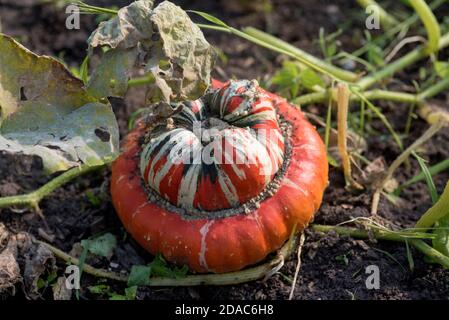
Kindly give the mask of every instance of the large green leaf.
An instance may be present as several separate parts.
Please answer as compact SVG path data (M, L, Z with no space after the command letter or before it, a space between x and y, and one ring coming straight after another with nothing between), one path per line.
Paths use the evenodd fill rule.
M88 85L89 91L98 98L110 96L116 96L120 97L125 94L130 73L135 66L145 66L146 73L151 73L154 78L154 83L149 89L149 97L152 103L161 98L164 102L172 102L197 99L205 93L211 81L210 75L216 56L215 51L205 39L200 29L190 19L186 12L179 7L166 0L153 9L153 0L140 0L132 3L128 6L119 10L117 16L107 21L101 23L88 40L90 48L105 47L109 49L103 56Z
M36 55L6 35L0 34L0 149L9 152L37 155L41 157L46 171L50 173L70 168L81 164L96 165L112 160L118 152L118 126L110 105L101 103L84 89L82 81L73 76L61 63L50 57Z

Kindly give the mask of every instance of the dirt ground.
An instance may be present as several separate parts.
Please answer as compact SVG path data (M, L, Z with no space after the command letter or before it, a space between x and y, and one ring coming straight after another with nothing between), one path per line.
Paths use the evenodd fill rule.
M299 299L449 299L449 272L438 266L425 263L421 254L412 249L415 265L413 272L409 270L405 246L397 243L356 240L334 234L323 235L308 230L302 254L302 263L294 298ZM110 262L100 258L90 262L96 266L116 270L128 270L132 265L147 263L153 258L138 246L124 231L109 198L109 170L104 170L79 179L56 191L40 204L46 223L32 211L0 210L0 219L11 232L27 231L67 252L71 250L74 243L103 231L113 232L119 240L118 248ZM186 8L209 12L234 26L252 26L266 30L320 57L319 45L316 40L321 26L330 34L343 24L346 29L340 37L341 46L350 51L360 46L360 33L363 27L359 14L364 12L351 1L338 1L274 0L272 13L262 14L253 1L219 0L213 1L172 1ZM36 1L24 1L0 0L1 31L15 37L33 51L63 58L69 65L78 65L84 57L87 37L95 27L94 16L82 16L81 30L72 31L65 29L65 11L49 5L38 5ZM139 288L137 297L143 299L287 299L296 265L296 258L291 258L279 273L264 282L260 281L235 286L178 288ZM228 63L218 63L214 76L220 79L232 77L261 79L272 74L281 62L277 55L230 35L207 31L205 36L228 57ZM368 193L352 194L345 190L343 176L340 170L330 169L330 187L326 191L322 206L315 219L316 223L333 225L357 217L368 217L371 198ZM0 196L20 194L33 190L48 180L41 172L42 165L39 159L31 157L18 157L2 153L0 157ZM412 227L420 215L432 204L424 183L417 183L400 194L405 201L399 208L382 198L378 219L393 227ZM382 155L389 164L400 152L378 119L374 120L373 125L381 134L369 138L365 156L371 160ZM131 113L141 106L142 93L137 89L131 91L125 99L112 99L112 105L119 121L122 137L127 133L127 120ZM447 129L436 135L422 153L433 164L449 158L449 133ZM403 131L406 106L399 104L380 104L397 131ZM367 290L365 284L365 268L369 265L377 265L380 270L380 290ZM419 172L419 167L413 162L410 168L400 167L395 176L401 183ZM407 146L427 128L422 119L413 121L412 133L404 142ZM408 85L418 70L416 66L398 75L400 85ZM440 193L449 177L449 173L442 173L435 178L436 187ZM434 102L448 109L449 96L447 92L436 97ZM82 288L97 284L99 279L83 274ZM16 295L3 297L7 299L23 299L26 295L18 289ZM325 108L311 106L305 110L325 114ZM93 193L102 200L99 205L93 204L88 195ZM449 14L449 5L444 5L437 15L443 16ZM82 295L90 300L97 297L82 289ZM122 292L125 286L110 282L115 290ZM44 292L43 298L51 299L51 292ZM449 56L448 50L440 54L440 59ZM58 261L61 271L65 264ZM100 5L110 1L95 1ZM122 5L128 1L113 1Z

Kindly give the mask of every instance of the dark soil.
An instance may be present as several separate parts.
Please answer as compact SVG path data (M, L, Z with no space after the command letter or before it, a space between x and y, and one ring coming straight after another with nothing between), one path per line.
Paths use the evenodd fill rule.
M425 263L422 254L413 250L414 270L410 272L405 248L403 244L354 239L333 234L323 235L308 230L302 254L302 265L295 292L295 299L449 299L449 273L440 267ZM110 261L100 259L89 261L96 266L113 270L129 270L132 265L150 262L152 257L138 246L126 233L116 215L109 197L109 171L105 170L78 179L53 193L40 204L45 220L29 210L0 210L1 220L11 232L28 231L40 240L48 241L68 253L78 241L107 230L119 238L118 249ZM346 30L339 36L340 44L348 52L359 47L363 25L360 15L362 11L349 1L333 1L279 0L273 1L274 11L265 15L255 1L219 0L213 1L174 1L185 8L209 12L235 26L252 26L266 30L316 55L321 55L317 42L320 26L330 34L343 25ZM39 5L37 1L24 1L0 0L1 32L14 36L30 49L38 53L60 57L70 66L79 65L84 58L87 37L96 26L94 16L82 16L81 30L66 30L64 9L48 5ZM280 272L265 282L259 281L237 286L181 288L139 288L138 299L287 299L297 261L292 257ZM281 63L279 56L230 35L207 31L206 37L228 57L228 63L219 63L214 76L224 80L230 77L267 79ZM333 225L357 217L369 217L371 197L369 193L352 194L345 189L341 170L330 169L330 182L322 206L315 219L316 223ZM34 190L50 179L41 172L42 162L34 157L13 156L0 153L0 196L20 194ZM382 198L377 219L392 227L412 227L421 214L432 204L424 183L418 183L403 191L401 197L406 201L399 208ZM373 120L373 128L381 133L367 138L369 148L364 154L371 160L381 156L390 164L400 152L379 121ZM113 99L112 103L119 121L122 137L127 131L127 120L131 113L142 106L143 92L133 88L125 100ZM433 164L449 158L449 131L438 133L421 153ZM397 104L380 105L396 129L401 132L404 128L405 105ZM381 283L379 290L367 290L365 268L370 265L377 265L380 270ZM394 176L402 182L419 172L419 167L412 160L410 168L401 167ZM413 121L412 134L404 141L407 146L423 133L427 126L421 119ZM411 75L418 72L416 66L399 76L399 85L410 85ZM440 193L449 177L447 172L435 177L436 187ZM84 274L81 288L99 284L100 280ZM435 103L447 108L449 95L444 93L435 98ZM323 108L313 106L305 110L323 115ZM111 287L122 293L125 285L110 282ZM98 298L83 288L82 295L90 299ZM438 13L442 16L447 15L449 8L446 4ZM129 1L95 1L99 5L112 2L122 4ZM93 194L102 201L98 204L88 199ZM20 299L25 296L19 289L16 296L8 299ZM59 262L61 276L65 263ZM448 51L441 53L441 57L448 56ZM47 291L43 298L51 298Z

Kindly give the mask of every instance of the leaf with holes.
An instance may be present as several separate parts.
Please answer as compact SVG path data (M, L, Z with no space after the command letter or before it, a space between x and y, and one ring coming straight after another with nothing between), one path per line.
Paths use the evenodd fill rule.
M88 40L91 54L94 48L100 47L109 49L102 57L99 65L92 75L88 85L88 90L95 96L99 98L110 96L120 97L125 94L132 69L136 66L145 66L145 72L154 76L154 82L149 85L147 97L153 102L161 99L166 102L173 102L185 100L195 100L204 94L211 82L210 74L216 57L215 51L205 39L199 27L192 22L186 12L179 7L166 0L153 9L153 0L141 0L134 2L118 11L118 14L109 20L101 23Z
M118 151L118 125L110 105L99 102L83 88L83 82L75 77L58 61L50 57L36 55L6 35L0 34L0 149L9 152L36 155L42 158L44 167L48 173L64 170L81 164L98 165L111 161L116 155Z

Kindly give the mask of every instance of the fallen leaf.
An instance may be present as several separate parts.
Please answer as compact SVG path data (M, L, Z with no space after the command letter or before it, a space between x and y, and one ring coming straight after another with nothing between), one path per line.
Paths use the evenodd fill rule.
M66 283L66 278L63 276L57 279L56 283L52 286L53 296L54 300L71 300L72 293L72 289L67 288Z
M56 270L56 260L52 252L44 245L33 242L24 252L25 260L25 264L23 276L26 294L29 298L33 299L37 299L41 297L39 290L38 282L45 274L55 272Z
M17 260L18 249L17 244L15 237L11 236L3 224L0 223L0 249L2 249L2 245L5 245L4 249L0 253L0 298L4 296L14 296L16 292L15 285L21 281L20 269ZM8 242L5 244L6 240Z

